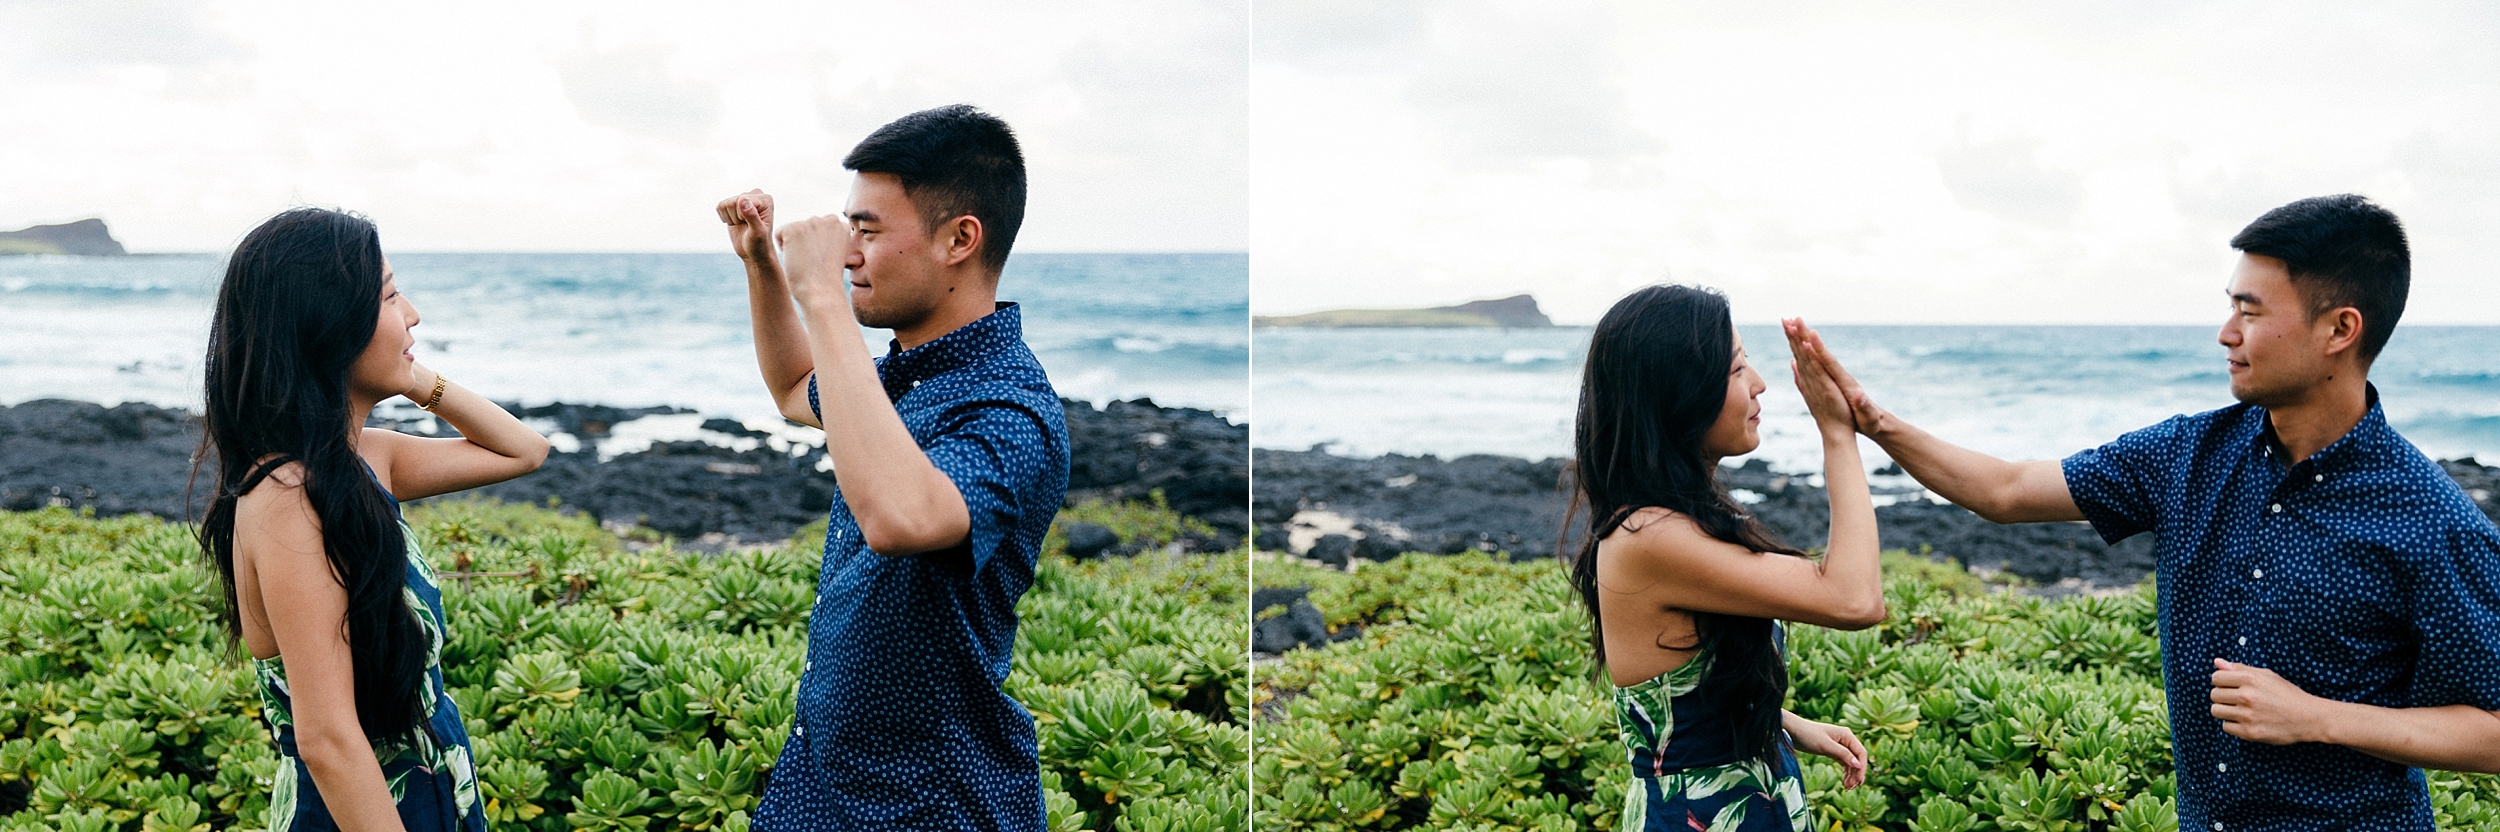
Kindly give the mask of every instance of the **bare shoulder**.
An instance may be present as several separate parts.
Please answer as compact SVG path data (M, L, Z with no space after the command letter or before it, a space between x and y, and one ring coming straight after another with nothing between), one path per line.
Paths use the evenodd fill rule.
M287 556L308 550L315 556L322 555L319 520L304 486L306 478L305 466L299 461L289 461L274 468L248 491L238 497L236 505L234 539L238 552L250 557Z
M393 470L398 456L411 450L422 439L386 429L367 427L361 429L358 452L373 471L378 481L388 489L393 482Z
M1711 536L1688 515L1660 507L1645 507L1634 511L1606 541L1610 548L1640 562L1668 564L1690 557L1709 553L1732 545Z
M1637 509L1624 520L1616 537L1640 549L1660 549L1681 550L1698 543L1718 543L1687 514L1655 506Z
M1688 515L1655 505L1635 509L1621 524L1621 530L1637 537L1645 534L1654 536L1667 531L1671 527L1694 531L1699 530Z
M306 479L306 466L299 460L291 460L272 468L238 498L238 512L248 507L290 503L304 503L303 487Z

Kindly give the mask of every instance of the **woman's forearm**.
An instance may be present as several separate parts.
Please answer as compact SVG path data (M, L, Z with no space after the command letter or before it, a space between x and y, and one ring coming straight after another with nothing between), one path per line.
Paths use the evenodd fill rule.
M1825 485L1830 511L1829 539L1821 569L1845 594L1840 606L1850 613L1845 617L1871 626L1885 618L1879 562L1879 543L1876 520L1861 457L1853 430L1824 430Z
M433 372L429 368L418 373L419 389L407 395L414 402L423 403L430 399L437 379L442 379L442 396L431 412L473 444L507 458L530 462L533 467L545 460L550 448L549 441L498 405L478 394Z
M344 832L405 832L385 778L369 744L360 736L351 737L333 732L309 733L298 725L298 751L326 807Z

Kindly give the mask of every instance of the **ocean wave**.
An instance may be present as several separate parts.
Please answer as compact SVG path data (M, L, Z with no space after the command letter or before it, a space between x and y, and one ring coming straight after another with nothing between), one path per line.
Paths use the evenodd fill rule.
M1540 349L1514 349L1504 351L1500 360L1505 365L1522 365L1561 363L1568 361L1569 354L1562 350Z
M1094 356L1106 358L1149 361L1155 363L1179 362L1198 363L1233 363L1245 366L1249 356L1249 345L1211 333L1196 337L1176 334L1102 336L1059 341L1045 337L1028 339L1036 355Z
M2440 386L2479 387L2500 387L2500 372L2425 372L2406 377L2404 381L2422 384Z

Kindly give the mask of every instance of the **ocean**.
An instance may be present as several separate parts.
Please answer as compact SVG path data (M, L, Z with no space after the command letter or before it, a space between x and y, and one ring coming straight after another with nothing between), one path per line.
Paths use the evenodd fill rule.
M627 406L675 405L769 429L781 423L754 363L742 266L726 254L390 254L398 285L420 311L418 359L489 398L535 404L559 401ZM1243 422L1248 414L1247 254L1168 254L1018 253L1002 277L1000 297L1022 304L1028 340L1061 395L1098 404L1144 397L1163 405L1211 409ZM0 405L47 397L198 408L207 326L224 258L205 254L102 258L35 256L0 257ZM874 353L883 355L890 333L862 329Z
M1348 456L1500 454L1535 459L1569 455L1578 384L1590 331L1586 326L1546 329L1256 329L1253 446L1291 451L1319 447ZM1828 343L1882 406L1948 441L2010 459L2059 458L2171 416L2229 406L2228 376L2214 327L2150 326L1819 326ZM2500 465L2500 327L2399 327L2370 373L2392 426L2433 458L2475 457ZM1784 472L1820 471L1820 442L1788 372L1788 346L1776 326L1739 326L1740 336L1767 383L1758 456ZM1871 442L1861 442L1870 469L1889 461Z

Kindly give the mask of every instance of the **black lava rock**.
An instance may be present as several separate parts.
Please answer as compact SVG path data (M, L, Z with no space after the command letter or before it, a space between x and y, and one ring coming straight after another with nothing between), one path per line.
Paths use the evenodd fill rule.
M1081 521L1061 524L1060 529L1066 540L1066 551L1069 556L1080 560L1098 557L1106 550L1120 543L1119 536L1109 528L1096 524Z
M1564 552L1576 551L1586 514L1575 515L1569 537L1561 535L1569 495L1561 481L1565 460L1530 461L1499 456L1346 458L1319 451L1254 450L1259 482L1252 513L1262 529L1261 548L1284 550L1283 531L1302 510L1325 510L1346 519L1367 533L1363 541L1322 539L1306 555L1340 567L1348 557L1379 558L1388 550L1455 553L1470 548L1509 552L1515 561L1554 556L1558 536ZM2003 570L2045 586L2072 578L2098 585L2132 585L2153 571L2153 536L2143 534L2110 546L2084 523L1993 524L1958 506L1934 504L1916 493L1891 495L1896 502L1876 509L1881 545L1953 559L1970 566ZM1721 482L1747 503L1746 510L1788 544L1812 550L1828 543L1828 496L1805 475L1773 471L1759 459L1740 466L1720 469ZM2486 514L2500 523L2500 470L2468 459L2440 463Z
M1306 555L1327 565L1342 568L1347 564L1356 550L1356 543L1353 538L1342 534L1330 534L1320 537L1313 545Z
M583 438L598 438L608 436L617 424L650 415L668 415L690 413L695 411L669 406L626 408L592 404L557 403L525 408L511 402L501 406L521 419L551 419L559 431Z
M1288 605L1306 598L1311 589L1307 585L1298 587L1262 588L1253 590L1251 600L1251 610L1254 615L1271 607L1283 605Z
M701 429L739 437L756 438L760 439L770 437L768 433L750 428L737 421L724 418L710 418L700 424Z
M638 523L687 540L715 533L748 542L774 542L823 517L838 489L832 473L815 470L823 449L803 448L795 455L761 447L739 452L701 442L664 442L601 462L593 450L551 454L543 468L530 475L469 492L511 501L544 502L550 497L606 522ZM0 508L26 510L53 504L95 508L101 515L146 512L169 518L185 518L185 494L199 437L199 420L185 411L135 403L108 408L82 401L38 400L0 409ZM1080 402L1065 402L1071 433L1072 476L1069 505L1086 499L1141 500L1161 488L1171 508L1215 526L1215 535L1190 535L1182 545L1202 552L1236 548L1247 530L1247 431L1208 411L1159 407L1140 399L1099 410ZM503 405L521 418L549 420L555 429L586 439L602 438L623 422L644 416L692 412L674 407L634 408L560 403L530 407ZM368 425L406 431L431 426L444 436L457 434L416 413L377 413ZM216 485L214 454L203 460L196 503L204 508ZM704 421L708 431L752 438L766 436L726 418Z
M1386 562L1396 558L1407 550L1401 543L1388 536L1380 534L1372 534L1355 541L1351 553L1352 557L1378 562Z
M29 510L51 505L93 509L104 515L144 512L171 519L185 519L194 451L199 443L199 421L184 411L130 402L110 408L86 402L45 399L0 408L0 509ZM217 462L212 454L200 463L197 502L204 509L217 488Z
M1237 539L1248 534L1248 426L1232 424L1208 410L1160 407L1145 399L1112 402L1099 411L1085 402L1063 400L1072 451L1068 501L1071 506L1089 498L1112 502L1146 499L1159 489L1173 511L1200 519Z
M763 448L736 451L698 441L656 442L649 449L600 462L592 449L550 455L543 468L531 475L436 499L458 499L470 494L517 502L544 502L552 496L605 522L637 523L687 540L716 532L747 542L778 542L805 525L823 517L835 488L832 474L814 469L823 452L816 450L797 457Z
M1285 528L1296 514L1307 509L1326 510L1357 521L1358 528L1393 525L1405 532L1403 540L1383 539L1378 545L1393 543L1401 551L1453 553L1473 548L1510 552L1517 558L1551 557L1562 525L1567 493L1560 488L1564 460L1533 462L1502 456L1472 455L1450 460L1392 455L1369 459L1344 458L1317 451L1296 451L1254 450L1259 483L1252 510L1261 527ZM1389 537L1375 532L1366 537Z
M1253 628L1252 647L1256 652L1278 654L1297 647L1320 647L1331 643L1323 615L1305 599L1296 598L1283 614L1256 621Z

